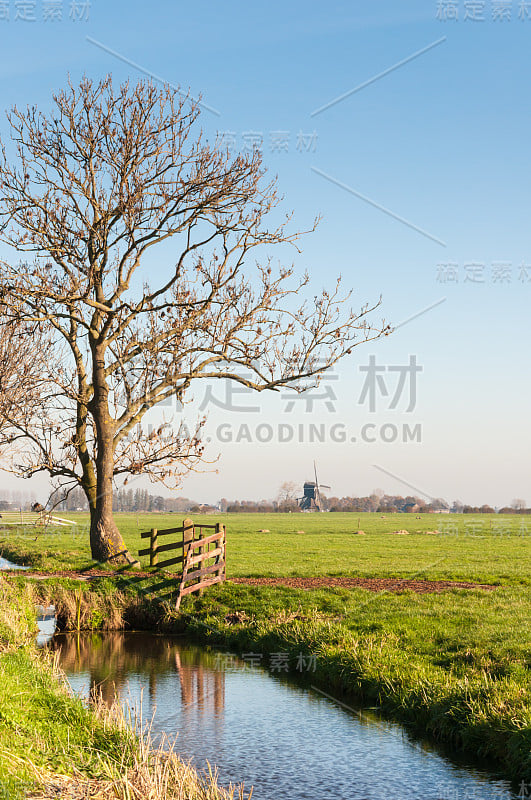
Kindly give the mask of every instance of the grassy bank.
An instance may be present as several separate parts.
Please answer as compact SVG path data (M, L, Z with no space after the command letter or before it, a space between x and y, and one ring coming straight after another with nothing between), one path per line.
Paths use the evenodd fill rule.
M164 746L154 751L147 736L134 731L118 706L110 709L102 703L88 708L70 693L48 654L37 652L34 645L36 592L33 587L0 579L0 797L12 800L24 797L45 798L98 796L128 799L132 797L171 798L183 800L226 800L233 795L218 788L213 776L202 778ZM100 595L99 606L101 611L103 595Z

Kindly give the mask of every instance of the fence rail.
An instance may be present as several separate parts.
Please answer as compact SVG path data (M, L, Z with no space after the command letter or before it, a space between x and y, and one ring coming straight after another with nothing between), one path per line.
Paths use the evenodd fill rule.
M39 526L43 527L50 526L58 526L62 527L75 526L77 522L54 516L52 514L44 512L5 511L0 511L0 527L9 525L16 526Z
M226 528L219 523L213 525L195 524L189 517L183 521L182 526L170 529L159 530L155 528L141 533L141 538L150 540L149 547L138 550L139 556L149 556L151 567L162 569L179 564L183 564L182 571L176 577L178 584L178 591L175 609L179 609L182 597L195 592L201 594L206 587L225 581L226 573ZM159 536L179 535L178 541L159 544ZM159 554L179 550L179 555L159 561ZM216 532L206 536L202 535L204 530L213 530Z

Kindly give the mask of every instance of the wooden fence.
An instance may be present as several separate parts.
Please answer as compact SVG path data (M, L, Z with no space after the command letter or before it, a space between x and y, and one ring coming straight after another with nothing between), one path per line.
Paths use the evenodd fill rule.
M139 550L139 556L150 556L150 566L162 569L182 564L182 569L178 575L178 593L176 603L176 609L180 608L181 598L196 591L201 594L206 587L224 581L226 576L226 534L225 527L218 523L213 525L195 525L191 519L187 518L180 527L162 530L154 529L140 533L141 537L150 539L150 547ZM159 538L179 534L179 540L160 544ZM179 554L161 561L159 559L160 554L178 551ZM208 530L214 530L213 534L208 534ZM206 530L207 536L202 532Z

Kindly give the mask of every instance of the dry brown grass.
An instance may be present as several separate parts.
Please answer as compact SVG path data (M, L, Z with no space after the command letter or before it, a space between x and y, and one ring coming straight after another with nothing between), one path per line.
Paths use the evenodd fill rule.
M60 630L69 631L98 629L103 630L120 630L124 628L124 611L128 603L122 592L116 591L108 595L96 592L84 586L73 589L55 583L52 589L46 586L39 587L39 593L41 600L44 604L54 604L56 609L57 625Z
M216 771L209 766L202 776L192 765L183 761L174 751L174 743L163 736L155 747L150 726L144 726L117 702L110 706L100 696L92 700L93 713L106 725L136 734L137 742L132 762L128 754L119 762L102 753L99 778L88 778L73 767L72 775L46 773L31 765L40 788L26 796L32 800L113 800L242 800L252 798L252 789L246 794L243 786L230 786L227 790L219 786Z
M130 768L119 765L109 765L109 773L107 778L89 779L80 774L72 776L56 775L42 775L38 776L43 788L28 794L28 799L35 800L100 800L234 800L246 797L243 789L235 786L226 791L218 785L215 773L200 776L193 767L183 762L175 753L157 748L142 757ZM251 798L252 790L247 797Z

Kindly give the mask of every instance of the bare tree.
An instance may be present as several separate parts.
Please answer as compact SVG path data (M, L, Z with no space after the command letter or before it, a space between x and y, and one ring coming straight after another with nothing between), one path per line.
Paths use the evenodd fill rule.
M87 79L54 95L54 106L48 117L33 107L8 114L18 157L11 163L3 146L0 164L0 239L18 251L32 254L28 262L4 264L1 277L8 290L0 302L11 318L44 326L55 335L53 380L41 399L46 412L38 429L29 424L16 435L26 443L26 462L13 468L26 477L44 471L63 486L81 486L87 496L91 517L90 539L93 558L100 560L130 558L112 515L112 488L115 477L140 474L176 486L188 470L196 468L202 459L201 420L190 435L184 427L147 432L142 426L149 409L175 395L182 401L193 381L227 378L258 391L290 386L302 391L355 345L390 332L385 323L372 324L367 303L356 312L348 309L339 283L301 304L299 297L309 277L295 281L292 267L273 268L268 247L296 243L300 233L287 233L288 217L278 225L271 221L279 201L274 184L265 182L259 152L232 157L219 146L206 143L197 129L198 105L168 87L160 89L149 83L125 84L115 90L110 76L96 84ZM157 263L151 256L153 246L159 245Z
M296 498L299 487L295 482L291 481L285 481L280 485L277 498L279 503L283 503L296 500Z
M280 485L277 497L278 506L278 510L283 512L297 510L297 494L300 487L295 482L289 481L285 481Z
M50 342L35 323L29 324L0 313L0 434L4 439L4 444L8 444L17 426L23 427L28 423L30 415L35 419L40 409L40 397L46 381L46 369L50 346Z

